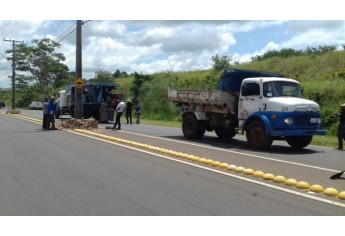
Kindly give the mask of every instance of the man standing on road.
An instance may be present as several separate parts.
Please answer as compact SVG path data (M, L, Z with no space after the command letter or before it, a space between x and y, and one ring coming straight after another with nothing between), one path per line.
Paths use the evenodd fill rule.
M49 120L50 122L48 123L52 125L51 126L50 129L55 130L56 130L55 123L55 112L56 106L55 101L55 97L51 97L51 98L48 104ZM49 125L48 128L49 130Z
M123 113L125 104L124 105L124 101L123 103L121 98L120 101L117 106L116 109L116 114L115 123L112 129L114 130L121 130L121 123L120 119ZM118 126L119 127L116 129L117 124Z
M50 126L50 119L48 107L48 98L45 98L42 106L43 114L43 118L42 129L44 130L48 130Z
M127 124L130 124L128 123L132 124L132 109L133 105L131 101L132 100L128 100L126 106L126 116Z
M344 104L340 106L340 110L341 110L339 119L338 134L338 148L335 149L339 150L343 150L343 139L345 139L345 104Z

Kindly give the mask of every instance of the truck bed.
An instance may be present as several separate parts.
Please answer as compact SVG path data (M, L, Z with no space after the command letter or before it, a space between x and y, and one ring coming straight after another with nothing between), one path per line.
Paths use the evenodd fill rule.
M168 92L168 96L171 101L176 102L180 104L187 104L191 105L192 104L196 105L209 106L207 105L215 106L219 108L221 107L232 112L233 112L235 108L236 98L235 96L228 92L213 90L187 90L181 89L183 90L170 89L169 87Z

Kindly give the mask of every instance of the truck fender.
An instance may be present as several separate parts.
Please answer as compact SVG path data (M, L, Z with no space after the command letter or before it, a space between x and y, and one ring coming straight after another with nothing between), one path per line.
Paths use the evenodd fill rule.
M183 111L181 114L182 117L184 117L189 114L191 114L195 116L197 120L208 120L208 119L205 112L195 111Z
M272 127L271 123L269 119L266 115L256 112L255 112L246 119L241 128L244 130L246 130L248 126L252 121L257 120L261 120L263 123L265 127L266 133L267 134L269 135Z

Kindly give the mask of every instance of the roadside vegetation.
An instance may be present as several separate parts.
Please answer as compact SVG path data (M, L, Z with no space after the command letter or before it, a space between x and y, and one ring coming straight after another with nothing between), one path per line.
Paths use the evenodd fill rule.
M338 117L339 105L345 103L345 45L342 45L342 50L337 50L336 45L326 45L313 48L306 48L305 50L283 49L279 51L269 51L262 55L253 57L251 62L245 63L234 62L231 56L222 56L216 55L210 58L213 64L211 69L205 70L181 72L167 71L154 74L146 75L135 72L131 74L114 68L115 72L97 71L94 77L87 82L112 82L120 85L119 90L125 95L125 99L131 99L135 104L139 103L142 108L142 117L146 124L150 121L158 122L175 127L181 122L180 109L167 98L167 88L205 89L214 90L217 86L218 81L223 70L232 68L268 71L283 74L287 77L298 80L304 89L304 97L315 101L321 105L322 128L327 130L327 137L314 137L313 144L336 147L336 131L338 123ZM64 89L65 85L72 84L75 79L75 73L70 71L62 64L66 57L55 52L59 44L46 39L41 40L34 40L32 46L28 47L21 45L16 48L17 57L16 107L27 108L32 100L43 100L44 96L56 95L58 91ZM7 107L11 107L11 89L0 89L0 100L5 101ZM8 60L12 60L12 51L7 51ZM20 72L26 72L25 76Z

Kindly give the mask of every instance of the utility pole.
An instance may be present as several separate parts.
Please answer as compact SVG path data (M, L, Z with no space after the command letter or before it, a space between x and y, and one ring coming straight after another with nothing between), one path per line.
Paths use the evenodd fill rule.
M15 75L15 43L24 43L24 41L19 41L11 39L4 39L4 41L8 41L12 42L12 110L15 110L15 80L16 82Z
M81 90L81 86L77 86L77 81L82 81L82 26L83 22L81 20L77 20L76 37L76 77L75 96L75 116L78 120L82 118L82 113Z

